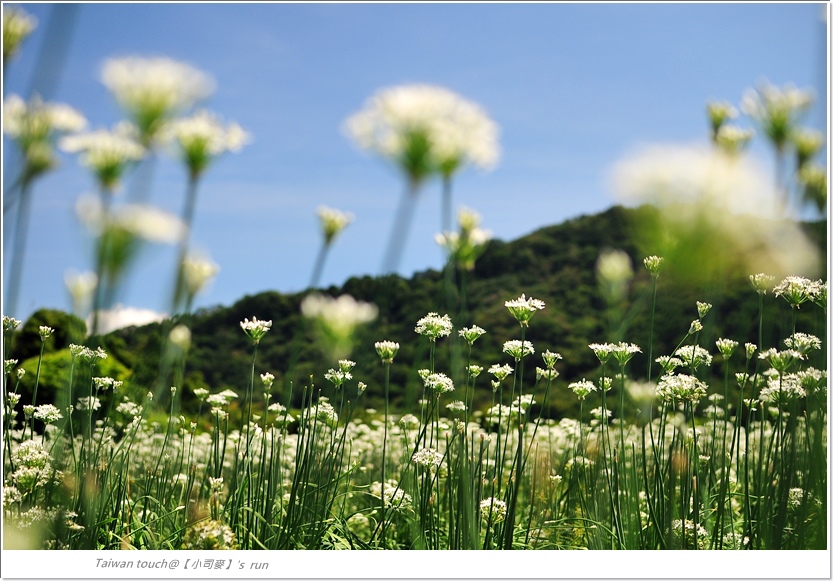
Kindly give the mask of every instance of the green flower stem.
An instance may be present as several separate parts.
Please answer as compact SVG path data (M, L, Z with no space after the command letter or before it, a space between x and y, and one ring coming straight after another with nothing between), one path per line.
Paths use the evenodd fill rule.
M518 400L519 404L518 413L518 439L515 458L510 470L509 499L504 527L503 549L508 550L513 549L514 533L514 526L517 506L517 502L524 466L523 457L524 447L525 413L521 409L520 404L523 395L524 355L524 343L526 331L526 326L521 324L521 357L518 367ZM514 400L514 383L513 385L513 402Z
M408 180L408 184L398 206L385 255L382 267L382 274L395 273L399 266L405 242L407 239L419 191L419 182L412 180Z
M698 479L699 475L699 458L698 439L695 421L693 404L689 403L687 405L691 418L691 427L693 439L693 463L694 467L693 476L691 479L692 485L693 506L692 510L694 527L694 548L699 549L698 540L696 531L700 522L700 514L699 483Z
M390 375L390 363L384 363L385 371L385 386L384 391L385 399L384 422L384 432L382 446L382 465L381 488L381 518L380 522L381 526L381 539L382 547L386 549L386 525L385 518L386 508L385 497L386 475L387 449L386 445L387 441L389 414L389 397Z
M647 379L650 383L652 379L653 347L654 324L656 305L657 287L658 277L652 276L653 283L652 286L652 295L651 310L649 331L648 354L648 360Z
M105 235L106 229L98 238L96 242L95 257L95 272L98 283L95 287L93 294L92 317L92 324L90 330L90 337L98 336L99 328L100 311L104 305L109 306L109 301L104 298L104 294L111 294L108 288L114 281L110 281L110 272L106 278L105 268L106 246L108 243L108 239ZM111 198L104 189L100 189L99 192L103 208L102 222L107 225L110 220L110 212Z
M313 289L318 287L330 246L330 243L325 240L320 247L316 259L308 288Z
M11 315L16 314L18 298L21 285L28 230L29 216L31 212L31 188L32 178L25 175L21 177L17 213L15 223L14 241L11 250L11 264L9 270L8 285L5 297L4 306L5 312Z
M608 500L614 527L620 547L624 547L624 540L621 520L617 510L616 498L618 495L618 488L614 487L614 482L611 478L611 474L610 461L617 462L617 458L610 459L608 454L612 453L607 418L606 392L604 385L606 363L602 363L601 393L602 399L602 413L601 430L602 434L603 469L607 483L608 495Z
M734 448L735 436L735 431L733 431L733 437L728 460L726 457L726 432L729 414L728 405L728 382L729 368L728 359L725 362L724 389L725 415L724 417L720 460L723 469L721 476L716 519L712 539L712 547L718 549L722 549L723 541L723 524L725 515L726 491L728 486L729 468L731 467ZM712 465L716 464L714 449L714 436L716 435L717 415L715 412L713 420L712 435L712 450L711 459ZM714 466L710 473L717 469ZM730 506L730 516L733 517ZM734 423L739 424L739 420Z
M36 407L37 405L37 395L41 370L45 341L43 338L41 342L36 372L36 376L34 388L33 387L32 405ZM34 414L32 415L30 425L30 439L34 439Z
M182 215L182 221L185 227L185 230L178 246L176 269L176 278L172 302L174 312L185 297L187 303L191 303L190 293L185 289L184 270L183 264L187 256L195 211L199 180L200 174L192 171L189 175L188 183L186 189L186 197ZM190 304L186 304L185 311L190 310Z

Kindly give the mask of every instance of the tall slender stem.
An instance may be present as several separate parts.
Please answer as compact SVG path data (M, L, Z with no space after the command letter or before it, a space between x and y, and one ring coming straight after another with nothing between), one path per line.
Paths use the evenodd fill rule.
M385 512L386 508L385 499L386 471L386 453L387 433L389 413L389 395L390 373L390 363L385 363L385 404L383 436L382 457L381 497L381 539L383 548L386 548L386 531Z
M184 269L183 264L185 260L189 249L190 237L196 205L196 201L198 190L198 183L200 173L190 172L186 192L186 199L182 214L182 221L185 226L185 230L179 244L177 256L176 273L176 279L173 300L174 310L178 305L186 292L184 276Z
M318 287L330 245L325 241L320 248L315 262L310 281L309 288L313 289Z
M407 239L418 194L419 183L409 180L407 189L402 196L396 213L393 227L391 232L382 267L382 274L393 273L398 269L405 243Z
M22 179L15 226L14 242L11 251L11 263L9 280L4 308L6 313L10 315L16 315L18 297L22 281L22 275L28 230L28 226L31 203L31 179Z

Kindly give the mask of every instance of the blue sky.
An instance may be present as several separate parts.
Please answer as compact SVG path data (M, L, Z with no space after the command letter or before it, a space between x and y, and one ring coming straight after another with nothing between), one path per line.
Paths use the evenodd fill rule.
M353 275L378 274L403 182L393 168L357 149L342 132L343 121L379 89L408 82L442 85L481 105L500 127L502 156L493 172L466 169L455 181L454 203L476 209L497 239L510 240L569 218L603 210L614 204L609 185L610 167L640 144L707 142L705 103L713 98L738 104L745 90L762 80L814 88L818 100L806 123L826 129L826 26L822 4L339 4L185 4L78 4L73 27L59 26L68 36L63 67L47 99L64 102L83 112L92 127L110 126L123 116L99 80L104 59L119 56L166 56L189 63L212 76L218 87L205 106L250 131L254 140L239 153L226 155L207 171L200 188L192 242L210 253L222 270L195 306L228 305L245 295L270 290L293 292L306 288L320 241L315 209L321 204L352 212L357 218L335 242L322 278L323 285L340 284ZM91 244L75 218L74 206L80 195L93 191L93 182L72 156L63 155L60 168L36 183L21 298L15 316L23 318L39 307L70 308L63 280L67 269L91 270ZM147 248L118 301L134 308L166 311L175 257L172 247ZM429 182L422 192L399 272L405 274L442 266L442 252L432 239L440 226L440 184ZM7 68L4 93L29 94L53 4L26 4L41 23ZM179 215L184 201L185 173L176 162L163 157L155 169L151 202ZM759 138L749 152L768 164L769 151ZM4 147L4 163L10 164L9 147ZM5 181L15 169L4 165Z

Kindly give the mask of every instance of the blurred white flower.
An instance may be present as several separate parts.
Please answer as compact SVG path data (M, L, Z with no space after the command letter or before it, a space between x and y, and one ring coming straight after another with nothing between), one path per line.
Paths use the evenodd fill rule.
M101 403L99 399L95 397L91 396L87 396L79 398L76 405L76 409L80 411L93 411L97 410L101 407Z
M353 214L324 206L319 206L316 212L321 224L322 233L323 233L326 245L329 245L342 230L354 220Z
M138 128L145 144L149 143L161 127L161 123L170 116L190 108L196 102L209 96L214 90L214 81L205 74L189 65L164 57L152 58L130 57L108 59L104 64L101 75L102 82L113 94L118 102Z
M757 164L748 158L733 157L717 149L697 146L663 145L644 149L619 162L613 169L613 187L622 203L654 204L659 209L656 215L644 214L638 227L647 251L660 253L677 274L692 278L706 279L716 274L766 271L779 274L816 272L819 261L818 252L793 220L781 218L781 208L771 182Z
M25 171L29 179L57 166L52 140L59 133L79 131L86 125L86 120L79 112L65 104L44 102L36 94L27 104L19 95L11 94L3 100L3 132L13 139L23 154L26 164Z
M92 132L75 134L63 137L58 144L61 150L71 153L80 153L80 163L92 171L102 188L111 192L115 190L123 173L130 163L140 160L145 156L145 148L137 141L135 127L128 123L123 122L116 125L113 130L100 129Z
M492 523L498 523L503 521L505 517L507 509L506 502L490 497L481 501L479 506L481 515L482 518Z
M193 296L200 292L207 283L219 273L220 267L205 255L192 251L185 258L182 264L185 286L189 294Z
M3 49L3 60L8 61L18 50L21 43L36 27L38 23L36 17L32 16L21 9L6 5L3 8L3 37L2 41Z
M611 302L617 302L625 298L629 284L634 275L631 260L627 253L621 250L604 249L600 254L596 264L596 274L601 289L605 297Z
M712 132L712 137L714 140L726 121L737 117L738 111L731 103L711 101L707 104L706 109Z
M178 348L182 351L186 351L190 348L192 335L190 329L186 326L182 324L179 324L170 331L168 339L170 343Z
M459 232L447 232L435 235L435 241L448 252L450 260L454 262L461 268L469 271L474 269L475 261L485 250L487 243L492 239L492 232L478 227L481 219L479 214L467 208L461 208L458 214Z
M214 114L205 110L201 110L189 117L174 120L165 124L160 130L159 139L171 146L177 156L181 158L193 176L198 176L214 158L226 152L237 152L250 141L250 135L234 122L225 124Z
M495 165L499 156L497 127L480 107L445 88L422 84L399 86L382 90L369 99L362 110L349 118L345 125L348 135L362 148L374 152L397 163L413 183L418 183L435 172L449 175L467 163L489 169Z
M128 204L111 213L106 213L99 197L87 195L79 199L76 208L80 220L93 234L100 235L109 229L119 229L149 242L173 244L179 241L185 234L186 228L180 219L165 211L146 205Z
M735 155L743 151L746 146L755 134L753 130L749 129L745 129L732 125L725 125L720 128L716 136L715 141L722 149L726 154Z
M3 109L3 128L5 133L11 137L20 140L30 140L47 137L51 132L68 132L77 131L84 128L87 122L83 115L71 107L61 103L44 102L36 94L28 104L19 96L14 93L5 98Z
M742 111L757 121L763 131L779 152L784 150L801 114L807 110L812 103L813 95L809 90L800 90L791 83L779 88L763 80L758 89L749 89L743 97L741 104Z
M351 295L343 295L337 298L333 298L316 293L306 296L301 303L301 311L305 318L313 319L318 337L322 347L333 359L340 359L349 356L352 350L353 335L357 326L374 320L378 314L378 308L373 304L357 301Z

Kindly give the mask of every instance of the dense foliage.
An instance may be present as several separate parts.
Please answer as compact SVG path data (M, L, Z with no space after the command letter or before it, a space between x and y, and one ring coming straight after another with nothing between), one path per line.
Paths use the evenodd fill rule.
M456 329L475 324L488 331L479 341L475 363L487 366L505 360L500 348L515 326L505 316L504 301L523 293L544 299L549 307L538 315L527 339L565 355L559 383L598 377L597 360L586 345L594 342L626 340L642 346L648 346L651 278L639 264L650 250L639 246L636 227L655 211L651 206L632 209L617 206L596 215L583 216L551 226L510 242L492 241L472 272L455 271L456 288L464 281L468 304L461 305L457 294L446 293L443 273L429 269L406 280L398 276L349 278L342 286L320 289L333 297L345 294L379 306L380 318L358 330L355 348L356 371L367 384L366 403L379 407L384 373L372 348L375 341L392 340L401 343L396 366L391 369L391 403L394 408L409 409L420 399L421 382L416 372L428 349L413 339L415 321L434 309L450 315ZM165 336L178 321L191 328L192 341L183 382L183 414L194 415L199 407L192 390L202 387L214 392L231 389L241 393L249 378L248 338L240 331L239 322L252 316L273 321L273 328L260 344L256 373L270 372L276 376L277 400L286 403L290 382L296 386L310 381L328 391L322 372L333 365L317 347L308 324L300 314L300 302L308 292L293 294L267 292L244 297L231 306L206 308L175 320L118 330L99 339L110 355L107 373L125 383L125 393L143 394L171 380L158 377ZM657 305L654 335L654 355L670 353L681 339L679 331L697 316L695 301L712 302L714 315L704 318L701 342L707 345L719 337L731 337L741 342L758 340L757 306L747 273L731 272L718 283L708 280L694 281L668 270L657 281L663 299ZM635 275L624 306L616 311L608 308L594 270L601 251L613 248L625 251L633 260ZM82 321L55 311L38 311L16 334L13 356L33 369L39 346L37 325L48 324L62 331L50 340L48 352L82 340L62 338ZM570 392L555 389L544 415L551 418L575 417L579 404ZM784 337L790 324L788 311L764 320L764 344L775 344L777 337ZM454 368L455 380L462 381L461 352L450 345L437 349L439 364ZM826 323L817 311L798 309L799 327L823 336ZM50 369L53 358L46 358L40 380L42 393L53 394L61 371ZM804 223L806 233L824 250L826 222ZM631 366L636 377L646 377L648 349L635 356ZM491 402L489 389L474 394L474 409L483 409ZM33 385L33 373L22 381L24 389ZM300 405L300 391L295 389L292 404ZM66 368L69 354L57 359Z

